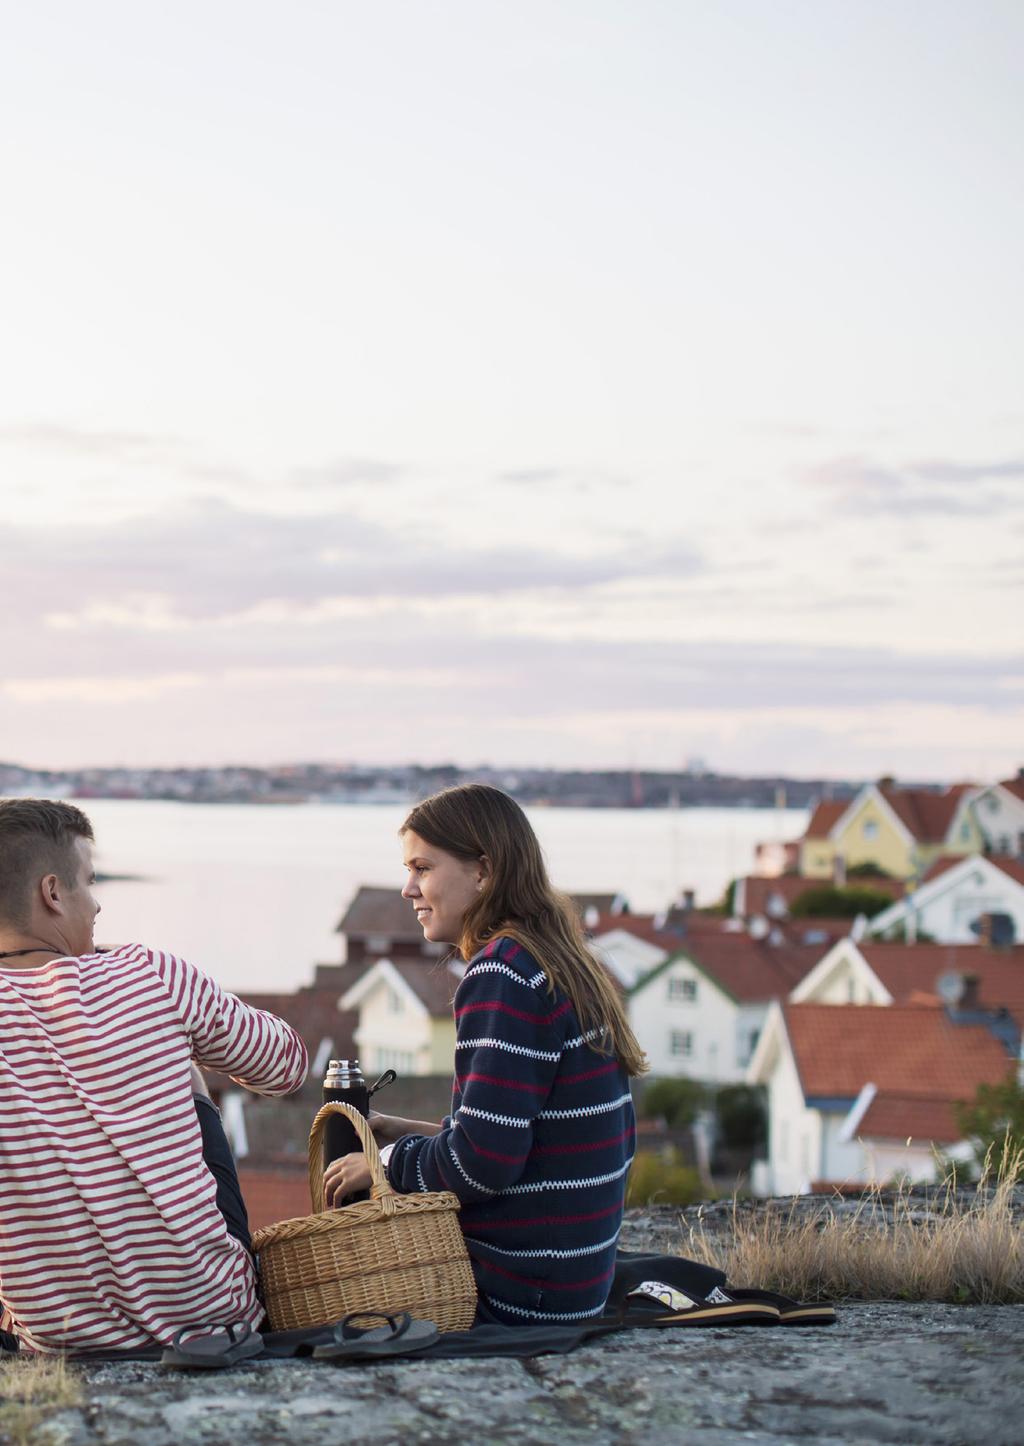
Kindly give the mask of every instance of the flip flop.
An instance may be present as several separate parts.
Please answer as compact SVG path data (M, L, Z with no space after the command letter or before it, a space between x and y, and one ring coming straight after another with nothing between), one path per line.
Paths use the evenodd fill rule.
M432 1321L412 1318L408 1312L392 1315L382 1312L352 1312L333 1328L333 1339L331 1343L315 1347L312 1353L314 1360L372 1359L413 1354L433 1344L439 1339L440 1333ZM357 1321L383 1320L387 1324L365 1329L359 1328Z
M180 1369L214 1369L228 1367L260 1354L263 1348L262 1336L245 1321L215 1325L182 1327L175 1335L170 1346L159 1359L162 1366ZM203 1332L184 1342L182 1336L198 1330Z
M685 1291L667 1282L653 1278L644 1281L625 1295L619 1304L617 1316L613 1317L623 1327L636 1327L743 1325L777 1325L780 1320L780 1311L767 1300L735 1301L724 1297L718 1286L708 1297Z
M753 1289L742 1289L727 1285L723 1288L717 1286L708 1296L708 1301L761 1302L769 1304L778 1311L780 1323L784 1325L799 1326L828 1325L835 1324L837 1319L834 1307L827 1303L803 1303L770 1291Z

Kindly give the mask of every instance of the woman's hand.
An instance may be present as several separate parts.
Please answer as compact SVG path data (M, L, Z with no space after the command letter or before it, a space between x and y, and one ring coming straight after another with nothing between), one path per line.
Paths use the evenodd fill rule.
M353 1152L340 1157L331 1162L324 1173L324 1197L326 1208L335 1208L345 1203L346 1199L353 1194L368 1189L372 1182L371 1172L365 1156L362 1152Z

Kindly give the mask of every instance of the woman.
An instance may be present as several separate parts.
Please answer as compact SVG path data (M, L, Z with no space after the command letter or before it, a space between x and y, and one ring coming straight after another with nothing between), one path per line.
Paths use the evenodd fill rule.
M450 1190L461 1200L460 1219L478 1283L482 1317L509 1325L581 1320L601 1314L610 1288L635 1129L628 1079L647 1067L611 978L587 949L572 905L548 881L540 845L522 809L500 790L473 784L444 790L414 807L400 830L408 876L404 889L428 940L455 944L468 965L455 995L456 1052L452 1115L439 1126L378 1115L370 1116L378 1142L395 1141L386 1170L393 1187L402 1192ZM362 1154L335 1161L325 1175L327 1199L336 1204L370 1182Z

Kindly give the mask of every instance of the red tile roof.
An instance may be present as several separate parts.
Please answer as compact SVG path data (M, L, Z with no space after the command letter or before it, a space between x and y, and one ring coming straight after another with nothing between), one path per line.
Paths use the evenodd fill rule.
M845 800L822 800L817 803L805 831L804 839L826 839L832 828L849 806L852 799Z
M1000 786L1012 794L1019 799L1024 800L1024 772L1018 772L1016 777L1001 782Z
M925 1098L892 1092L880 1092L875 1098L860 1123L856 1133L861 1137L902 1142L911 1139L921 1142L930 1141L946 1145L962 1139L962 1132L957 1125L953 1101L941 1098Z
M677 944L677 951L689 957L730 995L741 1003L764 1002L786 996L822 958L829 944L812 945L772 944L767 941L754 939L747 933L727 931L720 927L691 933Z
M857 946L867 963L897 1003L905 1001L915 992L933 992L940 975L952 972L973 976L978 980L977 996L978 1006L990 1010L1006 1007L1019 1028L1024 1030L1024 943L1005 949L978 944L958 945L919 944L871 944L862 942Z
M681 935L676 931L661 929L655 923L656 916L647 914L601 912L593 925L587 928L588 935L593 939L618 929L668 952L675 952L680 946Z
M250 1227L253 1231L284 1220L311 1214L310 1196L307 1172L299 1165L292 1169L248 1168L243 1162L238 1165L239 1182L248 1213Z
M964 793L971 785L960 784L952 786L941 794L929 790L889 787L880 787L880 793L914 838L921 843L939 843L945 840Z
M1014 1066L1006 1049L983 1024L952 1024L943 1009L925 1006L846 1006L788 1003L783 1006L785 1021L805 1097L854 1099L866 1083L875 1083L880 1093L949 1101L972 1098L981 1083L999 1083Z

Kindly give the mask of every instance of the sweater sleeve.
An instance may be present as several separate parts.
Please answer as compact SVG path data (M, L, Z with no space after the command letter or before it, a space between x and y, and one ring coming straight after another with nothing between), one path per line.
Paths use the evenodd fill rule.
M402 1192L450 1190L464 1203L483 1201L513 1186L522 1174L533 1144L534 1123L549 1095L561 1055L561 1033L557 1024L570 1005L554 1006L541 974L529 979L501 962L486 960L471 965L455 997L456 1040L455 1107L450 1123L435 1136L407 1136L397 1143L387 1167L392 1186Z
M288 1024L271 1013L251 1007L221 988L214 980L185 961L168 954L154 953L151 958L183 1023L197 1065L222 1072L247 1089L266 1095L285 1095L300 1088L308 1069L307 1051L301 1038Z

